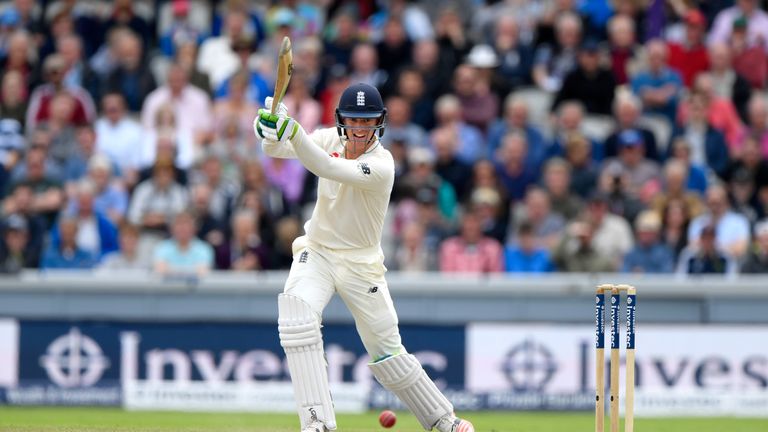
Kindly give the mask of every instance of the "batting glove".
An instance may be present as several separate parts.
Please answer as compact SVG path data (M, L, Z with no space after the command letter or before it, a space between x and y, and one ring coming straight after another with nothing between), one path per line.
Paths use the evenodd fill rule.
M260 109L255 126L257 134L263 138L283 143L287 139L291 139L297 133L299 126L295 120L285 115L273 114L269 111L265 109Z

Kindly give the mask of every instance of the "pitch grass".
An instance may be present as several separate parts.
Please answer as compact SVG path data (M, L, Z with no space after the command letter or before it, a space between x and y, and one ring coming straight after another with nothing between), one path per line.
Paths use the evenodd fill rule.
M293 415L272 414L149 412L131 412L109 408L34 408L0 407L0 432L112 432L211 432L299 432L297 417ZM464 414L474 423L477 432L589 432L594 431L594 415L587 413L532 413L485 412ZM768 432L768 419L707 418L703 419L680 418L668 419L642 419L636 419L635 431L643 432ZM362 415L338 415L339 432L381 432L385 430L378 425L378 413L370 413ZM389 432L416 432L422 430L412 415L398 412L398 422ZM606 431L610 424L606 420Z

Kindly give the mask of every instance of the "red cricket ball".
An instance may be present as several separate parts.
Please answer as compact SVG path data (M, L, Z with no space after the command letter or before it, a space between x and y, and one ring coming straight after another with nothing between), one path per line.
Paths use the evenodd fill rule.
M379 423L385 428L390 428L394 426L396 422L397 418L395 413L389 410L383 410L379 416Z

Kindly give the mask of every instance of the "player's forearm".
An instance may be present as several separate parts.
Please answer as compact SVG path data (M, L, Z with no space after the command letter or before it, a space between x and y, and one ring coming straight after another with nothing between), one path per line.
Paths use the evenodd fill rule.
M265 138L262 141L262 148L265 154L271 157L287 159L294 159L297 157L292 146L288 143L283 143Z
M299 124L296 134L290 140L295 155L310 172L320 177L332 178L334 169L333 164L333 160L319 146L315 145Z

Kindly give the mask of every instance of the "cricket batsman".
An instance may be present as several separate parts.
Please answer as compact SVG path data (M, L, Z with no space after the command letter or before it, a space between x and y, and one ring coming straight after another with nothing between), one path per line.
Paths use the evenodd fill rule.
M342 94L336 113L336 127L320 129L308 135L298 123L288 115L286 107L281 103L275 115L270 113L272 98L267 98L254 123L255 133L262 138L263 150L271 157L299 159L306 168L319 177L317 200L311 219L305 225L305 234L293 242L293 262L283 293L278 296L279 337L286 354L301 424L302 432L324 432L337 428L329 386L321 330L322 313L334 293L338 293L353 315L359 335L372 360L369 366L376 379L408 406L425 430L445 432L475 432L472 423L454 416L452 405L429 378L416 358L407 352L401 342L397 317L385 278L384 256L380 245L384 220L393 186L395 169L392 155L379 143L386 124L386 112L381 96L375 87L362 83L349 86Z

